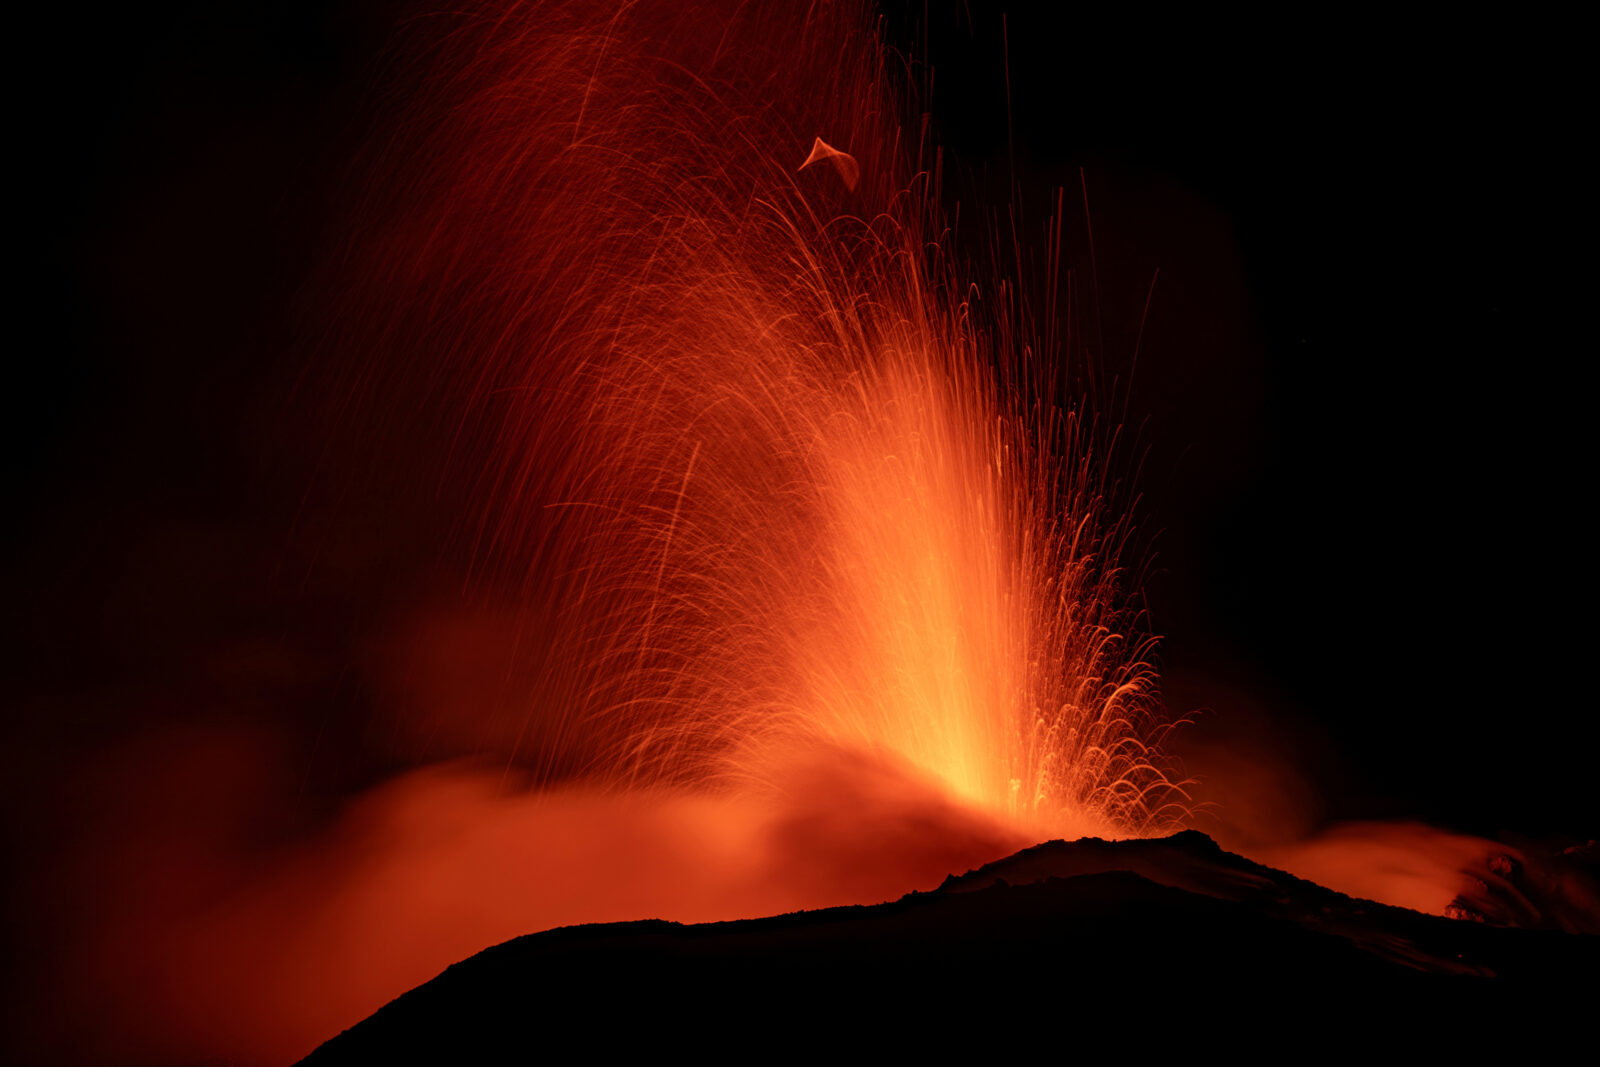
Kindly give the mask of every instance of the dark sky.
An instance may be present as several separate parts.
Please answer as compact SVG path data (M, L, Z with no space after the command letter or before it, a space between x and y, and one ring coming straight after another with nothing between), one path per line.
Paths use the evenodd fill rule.
M1063 5L1011 6L974 11L942 4L889 18L890 39L931 59L931 109L972 256L982 256L988 215L1015 190L1020 243L1038 248L1057 187L1065 187L1063 261L1078 278L1080 339L1104 374L1125 381L1152 274L1159 270L1127 407L1145 458L1140 509L1158 555L1149 593L1174 708L1213 707L1199 727L1227 739L1230 700L1266 710L1322 778L1330 815L1426 816L1468 829L1593 832L1589 619L1592 608L1587 375L1593 232L1575 84L1561 26L1326 22L1164 24L1153 18L1103 19ZM291 485L258 482L257 422L283 416L260 400L294 376L283 357L301 329L291 310L325 212L324 189L359 130L356 108L387 19L382 9L336 4L197 4L40 27L39 88L22 118L34 188L20 211L43 239L29 256L10 400L9 645L20 692L15 735L49 753L177 711L56 700L63 687L113 694L139 672L182 660L191 629L229 627L240 607L297 617L271 597L240 590L236 554L197 533L194 551L170 544L173 529L272 539L295 500ZM168 626L118 622L118 610L183 557L192 587ZM1085 185L1096 243L1092 270L1083 226ZM147 571L139 546L155 539L160 562Z
M1037 225L1053 185L1080 216L1087 183L1100 278L1100 349L1112 367L1126 366L1153 269L1160 269L1134 380L1130 420L1145 425L1144 515L1159 532L1152 600L1174 706L1216 708L1199 728L1228 737L1229 699L1257 705L1314 751L1333 814L1423 816L1478 830L1593 827L1592 739L1586 650L1593 593L1590 539L1583 531L1592 457L1582 367L1587 361L1593 227L1570 56L1562 55L1559 26L1334 20L1166 22L1092 16L1077 5L991 6L957 16L958 31L934 39L935 111L953 156L1006 170L1004 55L1009 48L1012 139L1024 204ZM1085 276L1090 268L1082 232L1064 257Z

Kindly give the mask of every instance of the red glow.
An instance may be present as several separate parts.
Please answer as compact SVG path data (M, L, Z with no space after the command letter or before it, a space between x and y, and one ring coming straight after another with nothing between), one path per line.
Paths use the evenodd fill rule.
M42 1040L65 1058L285 1062L485 945L560 924L658 917L698 922L893 898L1050 837L1154 835L1191 822L1191 801L1169 758L1127 491L1112 480L1120 429L1057 405L1064 353L1038 337L1016 288L955 261L936 152L903 102L869 15L851 5L480 0L403 24L386 53L363 146L326 175L341 216L306 287L310 334L279 429L287 452L311 454L279 580L312 607L355 604L356 622L329 631L349 707L303 731L220 725L133 741L54 789L53 808L93 810L84 838L61 846L74 858ZM1304 785L1291 762L1232 750L1213 756L1240 794L1264 763L1259 835L1217 833L1224 845L1346 891L1441 914L1485 860L1489 843L1415 828L1365 828L1286 846L1316 822L1289 802ZM268 683L302 667L247 648L233 667L287 720L301 710Z
M801 13L777 6L490 2L411 25L393 47L405 60L348 193L349 208L317 288L326 299L321 343L300 381L297 417L321 407L321 479L306 497L300 538L319 537L319 518L375 496L391 537L417 537L467 589L468 610L399 608L359 655L391 744L476 760L407 773L365 793L314 841L239 855L180 830L93 849L118 882L153 869L156 885L81 930L68 970L108 990L118 1018L106 1041L147 1056L293 1057L459 958L500 940L556 924L660 916L696 921L896 897L1046 836L1131 835L1173 828L1185 809L1153 746L1162 724L1142 621L1129 602L1127 519L1109 508L1103 435L1050 405L1054 370L1039 362L1005 291L979 300L945 253L932 148L907 141L879 44L864 13L829 4ZM217 810L293 797L294 766L261 759L258 739L223 739L217 751L172 748L211 769L184 794ZM176 770L160 755L136 771L157 781Z
M423 45L429 76L382 146L335 278L340 329L331 346L332 399L377 462L418 441L439 446L417 460L463 516L477 586L511 605L508 623L541 677L525 704L510 762L616 789L683 787L727 797L769 797L791 763L821 749L897 760L983 811L1068 832L1138 833L1174 825L1184 808L1148 745L1161 724L1147 637L1128 601L1126 518L1107 509L1099 436L1047 404L1038 367L1005 306L983 312L938 245L937 169L905 153L878 45L861 14L829 6L791 26L788 13L730 5L714 35L705 16L632 5L601 18L580 4L473 14ZM793 163L807 142L845 181ZM819 128L853 149L848 156L814 135Z
M652 917L709 921L892 898L1012 851L1027 841L1013 830L949 804L934 787L886 766L836 760L796 769L783 804L763 806L677 791L606 794L574 787L506 796L496 774L443 766L398 778L362 797L318 840L261 857L231 859L212 841L175 835L96 847L96 874L121 887L118 910L87 929L86 943L64 963L75 980L112 993L99 1047L81 1047L78 1054L111 1061L201 1058L223 1050L247 1062L286 1062L457 960L521 934L567 924ZM211 785L190 781L189 795L225 801L228 779L250 769L249 738L208 747L203 764L194 745L173 747L172 756L221 774ZM260 798L252 782L239 791Z

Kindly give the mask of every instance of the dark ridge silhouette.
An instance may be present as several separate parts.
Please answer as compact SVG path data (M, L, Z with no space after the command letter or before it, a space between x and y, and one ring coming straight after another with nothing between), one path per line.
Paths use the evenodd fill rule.
M1476 1044L1495 1032L1550 1034L1575 1023L1576 1004L1600 966L1600 938L1441 918L1348 897L1222 850L1204 834L1189 830L1161 840L1048 842L896 902L691 926L657 920L563 928L514 939L459 963L320 1047L303 1062L312 1065L430 1060L476 1062L542 1047L557 1034L607 1053L745 1049L760 1058L806 1049L886 1047L935 1053L957 1047L1049 1049L1068 1039L1058 1025L1134 1027L1122 1039L1145 1043L1174 1035L1136 1027L1194 1014L1238 1032L1327 1043L1404 1024L1425 1030L1432 1046Z

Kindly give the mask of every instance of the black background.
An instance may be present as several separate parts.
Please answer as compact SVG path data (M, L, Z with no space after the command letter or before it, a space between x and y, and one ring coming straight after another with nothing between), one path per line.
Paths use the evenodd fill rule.
M884 32L915 64L944 149L947 190L964 204L962 239L981 258L987 217L966 204L1016 205L1020 245L1040 248L1057 186L1068 209L1061 259L1078 277L1085 357L1125 382L1152 274L1159 269L1127 406L1145 458L1139 511L1157 552L1149 596L1173 710L1208 708L1193 729L1222 744L1262 731L1317 784L1324 816L1417 816L1480 831L1592 833L1588 495L1589 248L1594 247L1570 27L1313 16L1172 24L1152 16L1108 18L1068 6L891 7ZM129 639L117 605L139 596L143 535L174 517L273 539L294 503L239 474L273 461L252 451L254 421L278 416L259 399L293 376L294 302L326 210L323 190L359 129L358 106L392 15L380 7L338 3L201 5L52 15L25 34L17 216L25 235L9 365L7 627L16 697L7 743L31 765L10 783L24 808L30 781L62 773L75 752L185 712L182 692L161 701L117 701L134 676L182 659L188 633L240 625L230 566L244 556L204 542L192 552L195 594ZM1096 240L1092 267L1082 226L1085 187ZM1037 284L1042 251L1023 270Z
M1419 816L1475 830L1592 829L1592 721L1588 709L1589 539L1583 532L1590 467L1584 373L1592 213L1584 198L1572 64L1559 25L1299 14L1268 20L1109 19L1070 8L964 11L934 53L937 112L953 153L999 165L1014 151L1023 199L1055 183L1079 209L1085 183L1096 236L1104 359L1123 367L1152 270L1161 268L1133 382L1131 422L1145 420L1144 519L1160 531L1151 599L1174 711L1210 707L1195 729L1224 744L1263 730L1314 779L1327 816ZM1008 52L1013 150L1002 125ZM1085 276L1092 268L1081 245L1063 254Z

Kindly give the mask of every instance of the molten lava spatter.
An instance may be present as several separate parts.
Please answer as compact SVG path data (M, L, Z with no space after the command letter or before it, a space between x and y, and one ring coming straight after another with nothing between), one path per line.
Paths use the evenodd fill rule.
M506 758L619 789L668 786L756 797L778 789L793 762L836 749L895 761L984 811L1062 833L1138 834L1171 827L1184 808L1151 745L1162 723L1145 636L1119 558L1130 539L1126 516L1110 511L1096 435L1046 402L1044 372L1002 312L985 311L940 245L937 167L903 135L876 39L849 5L817 7L795 26L788 12L729 4L711 34L702 8L490 3L424 43L429 75L378 158L353 270L346 261L335 400L380 442L401 428L449 441L439 477L464 481L476 570L495 592L514 591L523 625L537 628L548 681L525 708L521 745ZM806 143L845 180L793 162ZM814 135L831 130L848 155Z
M397 602L364 737L374 765L409 769L368 790L313 841L245 866L185 836L105 855L159 854L221 888L181 907L155 889L82 931L77 969L121 990L117 1041L149 1058L290 1057L483 945L556 924L653 916L703 921L894 897L1048 836L1139 835L1173 828L1185 808L1155 746L1164 727L1147 631L1123 557L1138 554L1107 477L1110 435L1055 404L1059 354L1033 345L1012 289L966 277L946 245L936 152L907 125L870 18L854 6L486 1L406 23L387 54L371 139L351 164L335 244L311 287L318 341L299 378L291 425L317 423L318 476L295 519L298 538L346 528L375 499L369 554L413 552L433 600L383 587ZM486 650L515 699L436 680L432 661ZM223 796L269 757L227 738L206 738L210 787ZM445 587L462 619L426 610ZM144 981L127 981L125 960L149 959ZM303 762L264 777L303 784Z
M964 5L955 47L995 61L932 98L937 32L916 40L914 3L877 18L854 0L467 0L444 11L421 3L373 37L338 21L364 2L177 19L229 27L131 48L122 25L165 37L169 20L134 16L68 28L82 113L48 131L67 158L101 164L58 181L96 207L60 221L40 275L78 258L81 289L36 316L95 361L53 357L34 406L73 413L16 451L52 456L20 498L59 503L6 573L23 578L8 729L19 993L0 1029L24 1063L287 1062L488 946L534 934L528 971L467 968L466 1009L509 990L514 1041L552 1017L614 1025L623 980L650 1006L670 984L675 1015L648 1040L746 997L754 1043L816 1017L773 988L889 1022L935 1014L924 1035L1025 1028L1058 1050L1063 1004L1094 1023L1097 996L1146 1017L1233 966L1245 988L1307 1002L1291 975L1322 976L1331 999L1379 974L1403 1011L1411 963L1472 975L1593 954L1543 937L1600 929L1593 862L1405 825L1322 833L1315 733L1281 744L1251 728L1204 737L1185 758L1209 778L1194 821L1226 845L1351 894L1485 922L1383 913L1161 833L1189 820L1140 590L1150 544L1132 526L1134 424L1151 426L1157 523L1189 520L1156 605L1189 637L1165 676L1236 722L1229 614L1304 658L1340 655L1325 709L1352 710L1398 662L1418 693L1444 672L1427 657L1343 656L1375 634L1371 598L1336 586L1385 551L1397 494L1369 493L1347 448L1373 431L1340 402L1396 377L1363 354L1442 345L1366 346L1366 328L1322 329L1372 294L1360 268L1297 308L1278 276L1305 292L1339 275L1302 269L1375 192L1279 242L1258 240L1284 220L1257 197L1293 172L1333 172L1278 198L1351 187L1318 135L1350 95L1312 64L1300 89L1223 140L1208 123L1280 80L1265 66L1169 115L1171 152L1207 149L1182 175L1111 159L1038 214L1054 166L1143 139L1156 102L1210 77L1140 55L1147 97L1101 93L1105 34L983 32ZM673 919L708 985L633 941L558 926ZM1265 348L1297 369L1268 390L1296 405L1338 378L1325 414L1287 436L1263 397ZM1447 702L1396 699L1425 737L1505 736L1501 700L1487 730ZM907 895L1047 838L1129 839L1020 854L978 892ZM1451 362L1367 411L1405 420L1451 397ZM994 196L948 196L924 104L953 108L954 177ZM1403 305L1436 246L1408 217L1390 292ZM1349 733L1407 774L1414 762L1373 701ZM1101 244L1083 241L1089 285L1062 269L1080 184ZM1455 441L1430 432L1423 466L1396 465L1419 501ZM1029 55L1015 100L1056 143L1011 139L1012 63ZM1497 758L1458 769L1472 783L1557 777ZM1426 559L1439 590L1482 568L1477 554ZM1488 336L1526 341L1495 284ZM1363 588L1385 594L1420 557L1399 552ZM1351 601L1333 623L1302 631L1333 591ZM1443 610L1408 581L1395 611ZM1395 119L1374 150L1421 143ZM570 971L546 971L551 945L581 957ZM1143 305L1115 306L1133 272ZM1398 198L1433 203L1432 181ZM1227 444L1188 451L1220 426ZM1535 716L1541 740L1567 723Z

